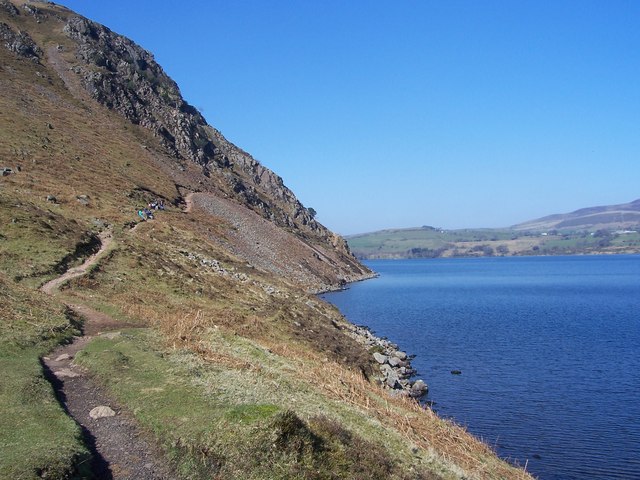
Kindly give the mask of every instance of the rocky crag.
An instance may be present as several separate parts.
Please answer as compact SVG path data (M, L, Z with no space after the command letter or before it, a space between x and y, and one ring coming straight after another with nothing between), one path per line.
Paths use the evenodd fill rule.
M320 224L285 185L281 177L262 165L249 154L226 140L220 132L208 124L202 115L184 100L177 85L154 60L153 55L127 38L113 32L108 28L49 3L36 4L28 3L19 7L6 0L2 0L0 7L16 25L5 22L0 23L0 35L6 49L41 66L51 66L76 96L87 96L151 133L157 141L157 145L141 145L157 156L173 158L172 173L182 192L197 191L231 199L241 206L251 210L320 252L320 258L328 254L332 257L331 269L335 272L327 278L328 268L321 268L316 281L303 285L309 289L338 288L345 283L369 277L372 273L352 255L345 240ZM61 34L55 43L40 47L20 25L26 15L48 24ZM311 266L313 275L319 272Z
M181 98L179 90L148 53L129 40L50 2L0 0L0 370L1 374L0 478L90 478L83 470L100 454L81 427L86 420L106 427L105 419L91 416L94 406L79 402L77 414L63 408L64 398L56 398L42 367L56 347L80 336L92 336L70 360L95 380L115 404L115 423L125 415L154 444L177 478L388 478L393 479L528 478L496 457L488 447L410 398L427 390L421 382L411 383L411 359L394 344L346 321L337 310L313 294L373 275L351 255L343 239L321 226L275 174L228 142ZM166 207L151 220L137 219L139 209L160 198ZM119 460L106 457L115 478L132 478L133 473L115 468ZM92 328L114 330L113 335L93 335ZM90 266L86 258L100 250Z
M263 166L249 154L226 140L220 132L208 124L202 115L182 98L178 87L156 62L151 54L130 40L114 33L105 27L80 16L70 16L62 30L77 43L76 57L79 62L68 67L80 78L81 83L93 99L122 115L130 121L152 131L178 162L191 162L201 167L203 176L198 181L197 189L223 194L250 208L261 216L305 240L321 244L340 253L342 261L353 271L342 280L351 281L369 273L367 269L354 260L345 241L321 225L284 184L282 178Z

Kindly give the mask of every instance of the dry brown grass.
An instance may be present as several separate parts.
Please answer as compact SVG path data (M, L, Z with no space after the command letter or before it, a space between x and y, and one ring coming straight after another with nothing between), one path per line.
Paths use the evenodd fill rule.
M400 433L405 440L449 465L454 465L461 469L471 478L491 478L532 479L529 474L498 459L491 448L474 437L460 426L439 417L430 409L424 407L413 399L402 397L391 397L385 389L366 380L359 369L351 369L300 344L274 341L267 338L254 339L263 347L284 358L295 371L298 379L307 383L329 398L345 403ZM176 311L160 315L149 305L131 304L123 308L125 313L133 317L144 318L161 330L168 346L174 349L187 349L195 353L207 362L228 368L261 371L261 366L255 362L239 358L213 348L205 339L214 327L234 336L233 326L237 319L232 312L196 310Z
M234 369L261 370L260 365L237 358L213 348L210 343L203 339L212 327L217 324L210 314L205 314L204 310L189 310L182 312L165 313L159 316L155 309L143 304L129 304L121 306L123 313L133 318L144 318L148 324L158 328L162 332L162 336L167 346L174 350L186 349L198 354L205 362ZM215 319L220 320L221 316Z
M256 294L248 287L235 297L236 306L225 302L215 307L215 300L190 297L188 303L177 303L168 299L163 293L144 287L144 291L131 291L111 297L111 301L128 317L142 319L162 332L163 340L168 348L178 350L185 349L195 353L207 363L231 369L254 371L269 375L255 359L240 358L221 349L213 348L208 338L215 332L224 335L245 337L285 359L287 364L296 372L297 380L312 386L326 397L346 404L361 412L363 416L374 419L399 433L405 441L448 465L455 465L472 478L531 478L527 473L499 460L488 446L475 438L461 427L441 418L412 399L389 397L388 392L366 380L357 365L341 362L342 358L334 356L329 346L319 349L311 343L314 337L322 337L320 322L331 325L331 321L318 312L316 320L297 302L289 304L283 300L262 311L260 315L251 313L248 307ZM288 337L288 326L294 317L307 325L306 332L293 339ZM321 305L316 308L332 318L336 313L330 308L324 309ZM164 241L158 226L153 237L160 241ZM153 250L153 244L145 240L147 250ZM344 335L336 330L333 334ZM247 310L240 306L246 303Z
M342 362L342 358L334 356L330 348L319 349L310 343L320 330L318 322L331 323L328 318L337 315L331 308L316 307L318 317L314 320L299 300L289 303L281 299L269 307L262 304L260 313L251 313L252 300L258 302L259 294L246 285L241 295L234 291L235 306L224 299L216 306L217 300L210 298L181 297L169 298L164 292L165 285L157 278L152 289L146 284L109 297L109 302L128 317L145 320L147 324L160 330L165 347L174 350L189 350L211 365L228 369L250 371L271 377L270 369L264 369L259 360L235 354L213 346L210 340L212 334L245 337L285 359L299 381L311 386L325 397L345 404L360 412L363 418L371 418L398 433L407 444L417 447L429 457L447 465L454 470L458 468L471 478L531 478L527 473L499 460L488 446L467 433L463 428L439 417L413 400L404 398L391 398L384 389L367 381L357 366ZM143 239L147 252L152 252L156 241L165 245L164 257L169 256L161 224L156 225L140 239L136 237L145 231L135 232L136 240L129 244L126 256L136 255L136 244ZM295 318L306 324L306 334L291 339L288 327ZM118 274L106 266L96 277L97 285L106 285L106 277ZM225 288L233 290L233 285L227 282ZM343 335L339 330L334 334ZM131 260L121 260L123 264Z
M209 340L216 331L221 335L245 337L284 358L296 373L297 380L310 385L328 399L339 401L362 413L363 418L372 418L398 433L405 441L453 469L458 468L471 478L532 478L527 474L499 460L490 448L466 432L463 428L443 419L411 399L390 397L382 388L367 381L356 364L346 363L332 351L332 336L344 334L332 326L330 318L335 318L336 312L321 305L313 309L306 309L300 300L275 299L264 295L256 285L244 284L240 293L228 279L216 284L217 295L195 297L189 289L175 297L166 296L169 286L153 273L158 265L156 248L160 248L164 261L173 255L170 241L182 243L182 235L160 223L147 225L127 237L127 249L119 261L124 266L143 253L142 265L137 266L137 274L147 279L136 288L109 295L109 302L127 317L141 319L160 330L166 347L173 350L189 350L211 365L224 368L257 372L270 376L257 359L234 355L223 349L214 348ZM186 285L183 280L176 282L184 289L199 288L204 280L195 269L200 267L186 264L170 266L196 279ZM108 285L108 277L122 274L107 263L94 279L99 288L91 293L108 294L100 286ZM295 318L305 327L298 336L289 328ZM185 245L198 240L198 235L190 234ZM214 257L214 250L202 253ZM252 311L254 305L259 306L259 311ZM203 218L201 229L207 224ZM147 273L147 265L154 265ZM144 252L138 249L144 244Z
M498 459L489 446L475 438L460 426L439 417L429 408L425 408L413 399L402 397L392 397L381 387L370 382L364 378L361 372L349 369L338 363L330 361L310 351L302 357L299 351L294 352L288 345L270 344L268 348L297 365L296 370L301 378L308 382L330 397L354 406L399 432L410 442L426 451L434 454L449 463L457 465L473 478L491 478L532 479L529 474Z

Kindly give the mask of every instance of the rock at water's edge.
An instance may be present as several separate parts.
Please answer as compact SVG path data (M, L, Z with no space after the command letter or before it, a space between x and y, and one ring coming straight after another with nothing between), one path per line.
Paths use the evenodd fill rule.
M380 364L384 364L387 362L388 358L389 357L378 352L375 352L373 355L374 359Z
M412 397L417 398L424 396L428 391L428 387L424 381L422 380L418 380L413 383L413 384L410 389L409 395Z

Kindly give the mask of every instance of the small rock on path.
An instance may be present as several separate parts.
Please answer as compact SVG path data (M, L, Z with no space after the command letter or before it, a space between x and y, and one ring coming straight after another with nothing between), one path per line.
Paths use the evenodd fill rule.
M93 408L89 413L90 417L95 420L100 418L111 417L115 416L116 412L108 406L102 405Z
M97 479L134 480L164 480L176 478L165 461L163 452L138 428L135 419L127 412L122 410L112 398L80 367L74 364L72 360L75 355L91 338L84 336L76 339L73 343L59 347L47 357L43 358L46 373L54 387L57 396L66 412L80 425L85 442L93 454L91 470Z

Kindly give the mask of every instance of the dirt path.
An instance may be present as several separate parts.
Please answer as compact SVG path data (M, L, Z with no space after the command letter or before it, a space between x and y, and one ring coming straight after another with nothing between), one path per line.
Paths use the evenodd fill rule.
M55 291L60 286L70 279L84 275L91 266L95 264L110 245L112 241L112 235L110 230L102 232L99 236L101 243L101 247L96 253L87 258L83 264L78 267L72 268L68 270L61 276L51 280L42 286L41 290L49 295L53 295Z
M187 194L185 198L186 207L184 210L185 213L189 213L192 211L193 205L193 197L195 193L196 192L192 192L188 194Z
M60 346L48 356L42 359L45 374L51 382L58 398L65 410L80 426L86 444L92 453L91 471L97 479L134 480L159 480L176 478L164 460L164 455L138 427L134 418L109 397L105 390L91 378L85 370L72 362L76 355L96 334L116 337L121 334L117 329L131 326L84 305L67 305L84 319L83 336L75 338L71 344ZM110 245L112 238L110 234L101 235L102 245L99 251L90 257L80 266L70 270L63 275L43 285L41 289L52 296L59 286L70 279L84 274L91 265L95 264ZM96 407L108 407L111 411L101 408L111 416L97 417Z

